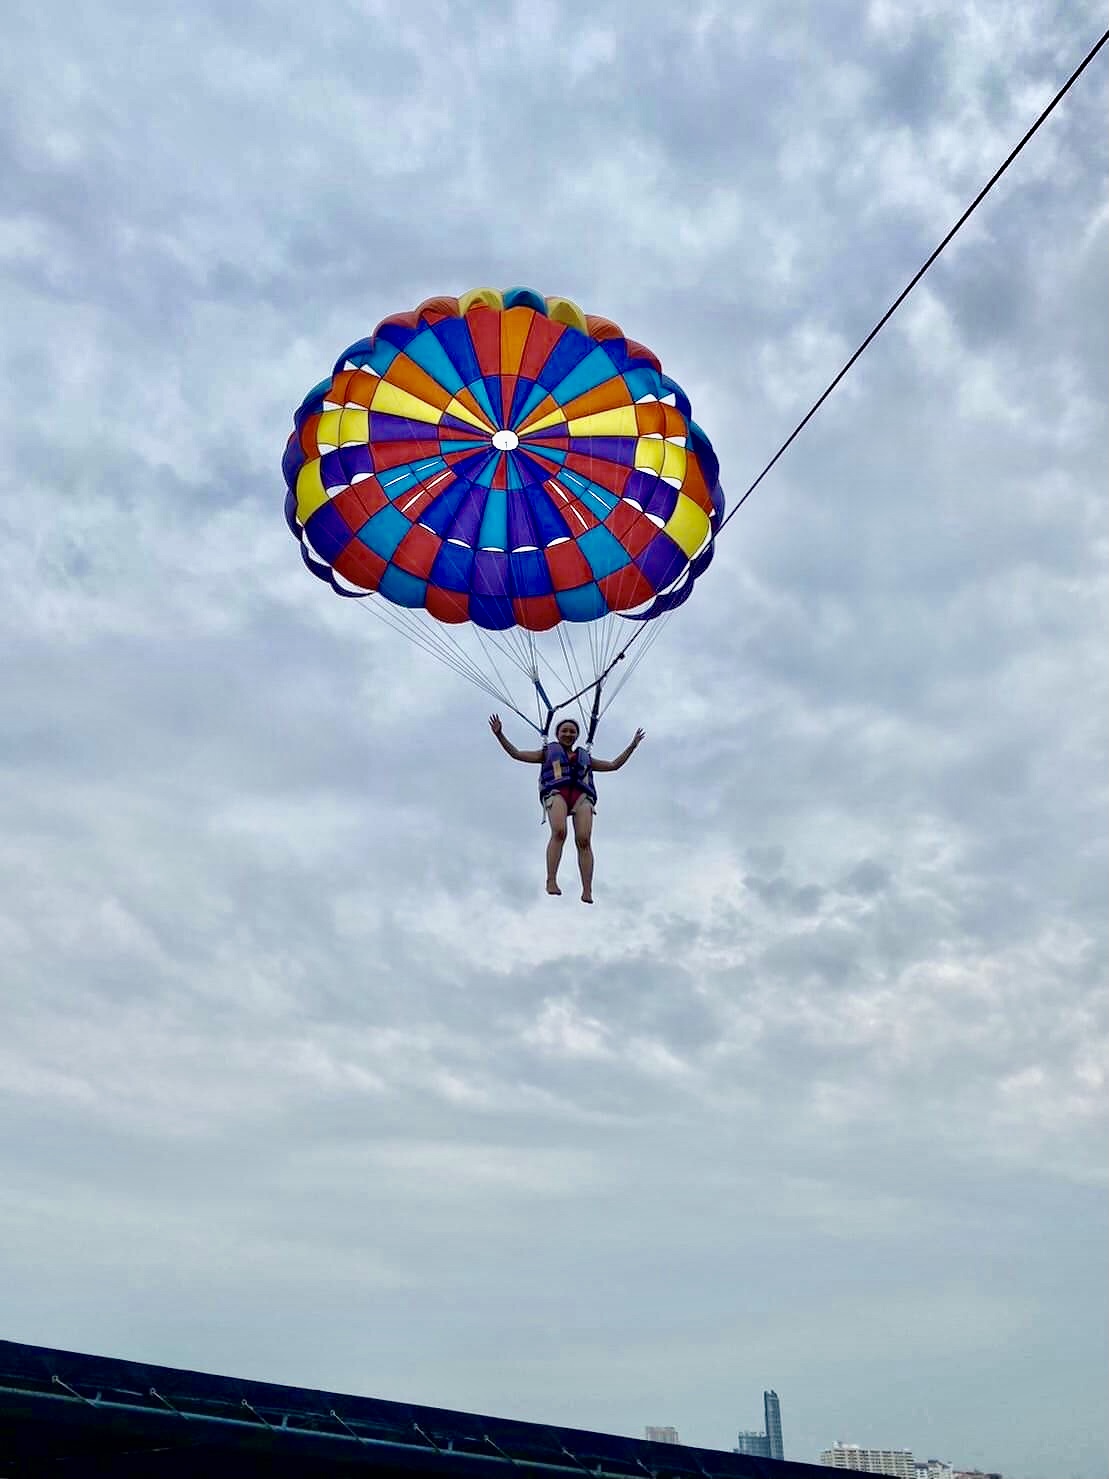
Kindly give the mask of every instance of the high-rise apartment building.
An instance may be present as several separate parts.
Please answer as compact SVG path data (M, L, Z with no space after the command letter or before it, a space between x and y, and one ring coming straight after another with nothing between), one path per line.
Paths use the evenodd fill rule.
M737 1434L737 1444L733 1451L738 1453L762 1457L770 1457L770 1448L768 1435L762 1432L748 1431L742 1431Z
M784 1455L779 1398L774 1390L764 1391L764 1409L765 1431L768 1442L768 1457L782 1461Z
M898 1479L916 1479L916 1467L911 1449L876 1449L837 1441L831 1449L824 1450L821 1455L821 1463L827 1466L869 1473L890 1475Z
M918 1479L954 1479L954 1470L952 1465L940 1460L932 1458L922 1461L915 1461L914 1466Z
M645 1438L650 1441L674 1444L679 1444L679 1436L676 1428L672 1426L645 1426Z

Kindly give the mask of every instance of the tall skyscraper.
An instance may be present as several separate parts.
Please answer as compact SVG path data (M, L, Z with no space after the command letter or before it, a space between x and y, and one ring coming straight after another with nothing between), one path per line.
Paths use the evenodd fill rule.
M779 1460L784 1459L784 1455L779 1398L774 1390L764 1391L764 1405L765 1431L768 1442L768 1457Z
M782 1460L784 1456L779 1398L774 1390L766 1390L764 1395L765 1432L740 1431L737 1436L737 1445L734 1452Z

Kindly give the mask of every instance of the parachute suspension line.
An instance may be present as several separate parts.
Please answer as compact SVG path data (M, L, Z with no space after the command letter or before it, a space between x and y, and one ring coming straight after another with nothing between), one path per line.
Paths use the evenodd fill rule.
M563 680L561 673L550 657L537 649L536 653L537 661L537 674L535 682L537 687L544 671L549 679L552 680L552 687L556 683L561 684Z
M613 662L617 660L619 652L627 650L628 643L626 639L628 622L623 618L619 618L614 625L613 640L611 652L605 666L610 669Z
M599 673L605 665L607 649L611 642L612 634L612 625L615 618L610 611L596 624L597 628L593 644L593 659L594 671Z
M544 687L539 671L539 662L540 654L536 645L534 633L528 630L527 634L532 658L532 678L539 718L542 722L539 728L542 739L546 739L554 712L554 708Z
M488 639L489 635L483 628L476 626L473 629L478 641L482 648L487 660L503 690L507 696L509 690L504 678L501 673L492 650L495 645ZM502 649L502 655L507 656L510 660L515 661L514 657Z
M448 645L430 640L426 631L417 623L389 622L377 604L366 608L383 620L396 631L460 676L496 699L511 705L511 697L503 687L499 688L485 673L464 654L454 654Z
M358 599L358 607L376 618L450 669L505 706L533 728L539 728L517 705L491 657L487 656L500 684L499 688L461 647L455 638L439 625L432 627L419 620L414 613L390 603Z
M511 652L511 659L522 672L531 678L533 666L527 639L529 634L519 628L509 628L496 633L507 653Z
M496 691L478 667L464 654L453 654L440 637L414 619L404 620L402 616L412 617L406 609L381 601L376 601L371 598L358 600L358 608L371 615L468 680L496 695Z
M500 631L485 631L486 638L499 648L505 657L523 675L532 682L534 665L526 643L522 638L521 633L515 630L504 630Z
M585 684L578 693L558 707L565 707L576 702L584 722L586 717L584 707L580 700L592 689L592 704L586 725L586 743L591 745L594 741L600 718L611 700L627 680L627 673L618 682L606 702L602 704L602 696L605 680L616 665L624 657L623 652L606 665L604 661L606 649L610 652L615 643L610 641L603 646L591 642L594 670L598 675L592 683ZM643 652L649 647L649 643L644 645ZM638 665L638 657L631 666ZM580 682L581 675L579 670L578 677Z
M517 640L510 645L505 639L507 634L502 631L488 630L474 625L469 628L480 646L485 659L495 671L498 680L506 690L505 698L508 703L507 687L490 650L491 646L501 653L502 658L511 663L530 681L533 677L534 664L530 660L526 646L516 633ZM456 647L461 658L477 671L481 671L480 667L461 645L449 628L429 618L427 627L420 623L422 630L440 632Z
M552 667L536 646L534 634L530 630L520 629L515 634L520 655L516 656L504 649L509 657L529 680L535 692L539 722L526 718L518 707L512 702L505 685L505 701L511 709L519 715L542 736L547 734L554 708L543 685L539 669L540 661L548 668ZM504 637L504 632L485 632L485 638ZM488 659L496 671L495 662L487 652ZM551 669L555 677L559 676L555 670Z
M560 625L555 629L566 670L567 687L572 690L580 684L580 670L572 642ZM566 707L565 701L560 707Z
M595 670L599 675L609 669L618 650L627 627L626 621L618 614L610 613L601 624L603 629L599 634L599 651Z
M579 711L584 713L580 700L596 686L601 688L620 662L624 661L633 648L646 633L650 639L642 645L625 672L613 687L607 700L600 710L602 716L612 700L624 685L645 654L657 639L663 626L673 614L673 608L651 622L640 622L627 642L611 658L598 673L597 678L582 682L580 670L578 674L579 689L556 707L563 708L578 702Z
M600 653L601 635L600 631L594 629L603 627L609 618L607 614L598 621L590 624L588 628L589 650L590 655L589 670L594 675L601 671Z
M605 656L612 638L611 626L612 614L610 612L597 623L597 633L593 640L593 673L600 673L605 665Z
M444 660L455 666L457 671L461 671L473 681L490 685L491 681L461 643L450 626L431 620L425 621L412 610L411 615L411 630L423 637L433 641L446 653ZM403 612L407 608L396 608Z
M538 662L538 653L533 632L528 628L524 633L529 653L530 670L537 710L537 715L542 724L540 733L544 736L550 721L551 707L541 681Z
M519 635L522 648L525 653L529 672L533 680L537 675L537 667L538 657L535 636L534 632L526 628L519 628Z
M604 666L608 668L621 645L626 632L627 621L618 615L613 617L610 638L606 649Z
M585 679L571 635L559 628L559 640L566 662L566 685L570 689L581 688ZM577 702L577 697L572 697L567 700L563 699L559 707L564 708ZM578 716L582 723L586 722L586 717L581 709L581 704L577 704Z
M602 716L634 673L675 613L673 608L649 623L644 624L648 629L645 640L631 656L625 668L621 670L611 688L606 690L607 696L600 710ZM629 653L637 632L624 650L625 656ZM609 669L610 673L615 666L614 662Z
M424 621L412 611L410 632L418 635L435 643L437 653L442 654L443 661L479 686L507 703L511 703L511 696L506 683L487 653L486 660L496 676L499 689L488 674L464 648L455 635L448 627L433 620Z
M509 640L506 632L473 625L472 629L475 639L481 647L486 660L495 666L495 662L491 655L490 648L500 653L502 659L510 663L525 676L530 677L530 671L526 654L521 652L517 644Z
M590 650L592 671L598 675L605 667L605 653L611 637L611 625L614 619L610 611L598 621L590 626Z
M562 660L562 664L565 671L565 678L560 672L560 683L564 683L571 688L574 686L573 671L568 642L560 624L553 629L555 634Z
M427 623L419 622L421 629L435 631L456 653L459 661L478 674L488 684L489 679L467 651L451 627L430 619Z
M538 683L538 667L536 646L533 632L528 628L523 634L526 641L528 655L529 671L533 683Z
M574 688L576 681L576 674L577 670L572 645L560 624L555 629L556 634L566 670L569 686Z
M615 655L622 645L626 634L628 623L624 617L618 615L613 617L611 638L606 656L605 667L609 666Z
M515 627L498 630L476 627L472 630L501 687L499 695L511 710L516 713L541 735L546 734L553 711L550 701L542 687L539 670L540 654L535 643L535 635L530 629ZM493 654L493 649L500 652L502 658L513 665L531 684L535 691L538 722L531 720L512 701L508 686ZM507 586L507 580L502 578L500 594L507 599L511 596Z
M911 292L1076 81L1109 39L1108 29L1099 39L948 232L798 424L722 521L718 535L752 494Z
M592 685L584 680L574 647L563 631L561 623L555 628L566 665L571 688L577 687L580 691L558 705L559 708L564 708L576 703L583 725L585 721L585 710L579 701L582 695Z
M572 665L565 650L563 656L566 671L564 675L552 660L544 653L537 653L539 659L549 678L555 681L559 686L571 689L581 685L582 680L575 678ZM550 705L552 715L558 708L564 707L573 699L556 705L552 703L545 691L543 697L545 702Z

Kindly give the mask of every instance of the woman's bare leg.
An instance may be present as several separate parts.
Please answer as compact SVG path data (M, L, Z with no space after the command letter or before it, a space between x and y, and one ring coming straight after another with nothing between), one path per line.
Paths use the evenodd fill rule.
M581 901L592 904L592 884L594 865L594 857L591 845L591 838L593 823L593 808L588 800L581 800L572 814L579 869L582 885Z
M548 801L547 814L551 832L546 851L546 890L548 894L557 895L562 894L557 882L557 874L567 834L567 807L563 797L556 794Z

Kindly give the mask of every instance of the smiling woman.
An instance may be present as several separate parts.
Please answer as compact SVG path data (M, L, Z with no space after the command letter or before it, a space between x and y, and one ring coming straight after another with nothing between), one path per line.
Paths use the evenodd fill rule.
M657 357L606 319L585 314L571 301L521 288L430 299L413 311L385 319L370 337L353 344L300 406L285 453L286 517L309 569L342 596L364 598L375 613L545 733L556 710L593 699L591 727L658 633L657 621L683 603L711 560L724 509L716 458L680 387L663 373ZM602 685L634 644L637 649L602 702Z

